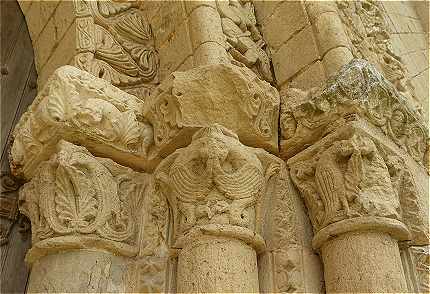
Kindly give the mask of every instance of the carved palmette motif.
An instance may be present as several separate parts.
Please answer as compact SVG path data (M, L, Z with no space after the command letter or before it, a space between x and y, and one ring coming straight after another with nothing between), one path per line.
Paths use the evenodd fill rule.
M416 99L413 86L411 85L407 70L400 57L394 53L391 42L389 29L385 19L386 17L382 4L377 1L367 1L337 1L337 6L339 9L341 19L352 44L351 48L354 57L368 60L378 68L384 75L395 87L400 92L409 98Z
M259 205L262 196L268 179L279 169L279 162L270 160L270 155L242 145L238 140L237 136L218 124L202 129L193 135L193 142L188 147L178 150L163 161L157 169L155 173L157 181L158 191L167 197L173 209L174 237L177 237L185 233L194 226L208 224L221 224L242 227L258 231Z
M120 166L110 160L94 158L85 148L62 141L58 145L58 153L49 160L41 165L37 174L30 182L24 185L20 192L20 209L32 222L33 243L49 238L63 236L90 235L113 241L122 242L135 246L137 241L136 219L143 196L143 187L147 184L136 172L131 180L131 170Z
M281 103L281 133L287 148L286 153L291 152L287 149L298 151L308 144L316 141L346 122L362 117L370 123L378 128L391 139L401 148L408 152L416 161L425 165L427 160L426 155L428 148L428 133L420 114L411 105L405 96L400 92L371 65L363 60L354 60L349 64L343 67L337 75L330 80L324 89L312 89L306 92L296 89L289 89L287 95L288 101L302 101L289 108L287 102Z
M158 81L159 58L154 46L154 38L151 27L140 10L136 1L127 2L111 1L88 1L76 0L75 8L79 10L77 22L79 53L75 61L79 67L97 76L107 80L118 87L142 98L149 96L150 91ZM86 13L81 12L86 10Z
M251 69L263 79L269 82L273 82L273 76L271 70L270 59L265 49L266 45L258 28L252 1L226 0L228 1L217 1L217 8L220 15L223 32L226 38L227 50L233 60L238 63L246 66Z
M398 196L393 187L388 169L384 161L372 140L363 135L355 134L349 139L335 141L329 145L321 148L314 158L290 163L292 179L300 191L310 212L310 218L316 231L330 224L344 219L363 216L378 216L397 219L401 219L400 210L400 204Z

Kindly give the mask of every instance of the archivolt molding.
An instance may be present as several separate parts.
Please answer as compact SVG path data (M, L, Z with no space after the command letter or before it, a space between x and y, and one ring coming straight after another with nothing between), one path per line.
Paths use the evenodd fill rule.
M266 51L266 45L258 28L254 8L252 1L244 1L232 0L222 1L216 0L218 13L220 13L222 29L226 39L226 44L227 50L234 63L242 64L251 69L262 79L272 83L274 81L271 69L270 59Z
M122 2L118 1L98 1L74 0L76 15L77 46L78 53L75 60L77 66L103 79L124 90L141 98L148 97L152 88L158 83L159 58L154 43L154 38L151 27L142 12L138 9L139 5L137 1Z
M286 158L290 157L319 140L324 136L347 122L362 119L379 129L398 146L405 151L420 164L427 165L428 155L428 131L418 111L412 107L404 96L370 64L363 60L354 60L349 64L344 66L337 76L332 79L324 89L312 89L307 92L296 89L289 89L281 102L281 155Z

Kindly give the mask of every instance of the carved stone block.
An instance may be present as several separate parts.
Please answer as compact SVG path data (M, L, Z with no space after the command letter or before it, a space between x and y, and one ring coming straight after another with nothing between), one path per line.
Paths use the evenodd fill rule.
M312 89L307 92L296 89L288 89L286 96L282 97L280 118L281 134L280 152L282 157L286 159L291 157L351 120L355 120L359 117L380 130L382 135L389 138L418 162L426 166L428 159L428 132L424 122L418 111L411 106L403 95L371 65L363 60L353 60L350 64L346 65L327 85L324 89Z
M11 152L11 169L14 174L27 179L31 178L40 163L50 157L60 139L64 139L85 146L95 154L109 157L125 165L137 167L144 157L152 140L151 126L142 119L143 102L134 96L121 91L107 82L71 66L65 66L58 69L51 77L17 125L14 131L14 140Z
M428 236L428 223L422 218L410 218L412 211L417 210L423 214L419 191L413 186L406 184L411 181L410 172L398 152L397 146L389 141L378 135L377 129L359 120L349 122L328 135L315 144L288 160L292 178L304 198L315 232L323 232L321 236L314 238L314 246L320 245L326 234L335 234L323 229L331 224L339 223L337 234L345 232L355 226L363 229L367 227L377 230L390 231L401 240L412 240L408 232L412 231L414 241L424 242ZM411 203L416 203L413 210Z
M152 152L163 157L168 155L178 148L183 147L190 143L192 134L199 128L218 123L230 129L237 134L242 143L254 147L260 147L272 152L277 152L277 138L278 134L277 125L279 106L279 95L276 89L266 82L262 81L249 69L228 64L219 64L199 67L185 72L175 72L155 90L149 99L145 102L144 115L154 127L154 146L148 157L152 158Z

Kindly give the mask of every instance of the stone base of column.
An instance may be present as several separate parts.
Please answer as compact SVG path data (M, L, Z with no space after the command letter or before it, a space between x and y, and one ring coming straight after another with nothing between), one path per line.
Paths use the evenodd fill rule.
M127 278L129 265L132 260L126 257L116 256L108 252L89 250L72 250L48 255L41 258L34 262L28 283L27 292L30 293L99 293L103 292L118 293L124 293L129 291L129 283Z

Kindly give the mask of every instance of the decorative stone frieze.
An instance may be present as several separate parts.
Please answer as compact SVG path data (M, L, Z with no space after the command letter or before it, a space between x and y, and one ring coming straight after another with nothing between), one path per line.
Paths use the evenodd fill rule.
M76 15L77 54L75 60L77 66L82 69L108 81L123 90L142 98L149 96L150 92L158 81L159 59L154 43L154 38L151 27L144 15L139 9L138 1L121 2L117 1L98 1L74 0Z
M257 26L257 21L255 16L254 5L251 1L242 1L234 0L222 1L216 0L217 8L221 18L222 30L226 38L227 50L234 63L242 64L251 69L262 79L272 83L274 80L271 68L270 59L266 51L266 44Z
M199 128L215 123L219 123L235 132L243 143L249 146L264 148L272 152L277 152L279 97L278 91L266 82L262 81L249 69L227 64L219 64L199 67L185 72L175 72L154 91L153 95L145 102L144 111L144 117L154 126L154 147L149 154L150 159L155 153L163 157L171 153L177 148L183 147L190 143L191 135Z
M65 66L58 69L49 80L17 125L14 132L14 141L11 151L11 167L14 174L28 179L32 177L39 164L50 157L60 139L63 139L83 145L97 155L108 156L125 165L136 166L144 159L149 147L152 143L152 128L142 117L143 102L134 96L121 91L107 82L81 70L70 66Z
M275 157L260 149L256 149L245 146L239 142L237 135L219 125L213 125L201 129L193 135L192 143L185 148L178 150L162 161L155 171L156 179L159 191L167 197L172 211L172 222L171 239L173 248L181 248L178 254L178 269L177 292L254 292L259 290L256 252L261 252L265 247L265 242L261 236L264 213L262 206L265 197L270 197L265 191L268 181L281 167L281 161Z
M408 152L417 162L427 165L428 157L428 131L419 113L411 106L403 95L371 65L363 60L354 60L343 68L338 75L333 78L324 89L312 89L307 92L296 89L289 89L281 104L281 136L280 151L283 158L289 158L349 121L361 118L382 131L381 135L387 136L401 148Z

